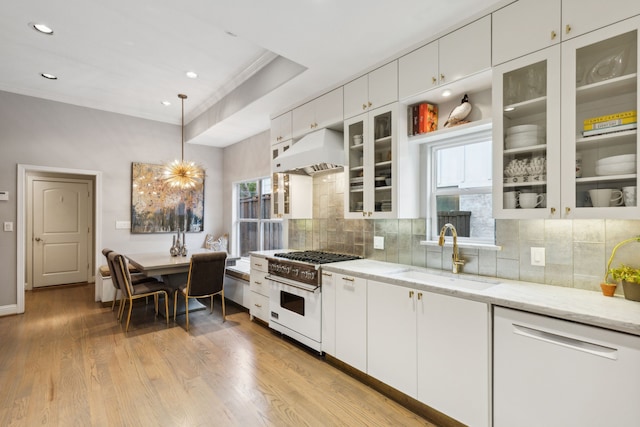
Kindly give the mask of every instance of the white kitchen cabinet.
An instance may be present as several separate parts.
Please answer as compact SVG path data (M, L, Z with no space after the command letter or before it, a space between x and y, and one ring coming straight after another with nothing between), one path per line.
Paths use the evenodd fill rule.
M561 2L557 0L520 0L496 11L492 15L492 64L497 65L513 59L559 43L561 39ZM589 13L596 13L593 9Z
M228 276L225 276L224 281L224 286L225 298L232 301L241 306L247 308L251 307L250 287L249 283L243 280Z
M250 293L250 305L249 310L251 320L255 317L265 322L269 323L269 284L266 278L268 274L268 263L266 259L261 257L251 256L250 261L251 266L250 271L250 283L249 287Z
M339 274L335 274L335 332L335 357L349 365L365 373L367 372L367 280L359 277Z
M575 37L617 22L636 15L640 14L640 2L633 0L610 0L605 3L597 0L562 0L562 18L563 22L562 31L562 39L564 40Z
M615 205L594 207L589 196L591 190L609 189L620 190L625 187L638 187L638 167L635 161L627 171L603 172L596 167L598 161L608 157L638 154L637 129L586 137L582 136L584 120L629 111L638 111L638 31L640 27L640 17L635 17L614 25L562 42L560 46L555 46L498 66L494 68L493 111L503 112L494 116L494 218L613 218L628 219L637 218L640 214L637 204L631 206ZM508 200L514 192L536 193L545 195L546 205L526 209L510 206ZM524 145L515 146L509 128L524 125L539 125L544 138L531 140ZM546 158L546 170L541 174L535 163ZM614 64L616 56L622 53L624 57ZM581 164L578 174L575 167L578 158ZM546 83L535 83L545 78Z
M562 43L562 106L561 153L562 163L561 190L563 202L562 213L565 218L610 218L637 219L640 215L637 203L631 206L616 206L594 207L589 196L590 191L600 189L620 190L626 187L638 187L638 162L634 159L628 169L619 164L610 171L598 167L598 162L606 158L623 155L636 155L638 151L637 129L584 137L582 133L585 119L631 111L637 111L640 100L638 93L638 35L640 28L640 17L635 17L572 39ZM581 157L582 171L581 177L577 177L573 171L577 156Z
M598 427L603 426L629 427L638 425L640 418L640 408L637 404L640 394L640 337L510 309L496 307L494 312L493 377L493 418L495 427L562 426Z
M491 374L490 365L491 314L489 306L485 303L439 294L418 291L416 295L417 309L417 399L435 409L467 425L474 426L489 426L491 398L490 389Z
M313 212L313 181L311 176L283 173L272 173L272 183L271 218L298 219L311 219Z
M418 291L405 287L368 280L367 285L368 334L367 341L368 374L413 398L417 398L417 372L416 307Z
M451 83L491 67L491 16L486 16L452 32L404 56L399 59L399 98L402 100L410 98L437 87Z
M292 138L298 138L309 132L335 125L343 121L343 87L341 86L314 99L296 108L292 112Z
M278 144L288 140L291 140L292 136L292 113L293 112L289 111L271 120L270 133L270 137L271 145Z
M325 353L335 357L336 335L336 292L335 273L327 271L322 271L322 285L321 289L322 301L322 346L321 350Z
M290 139L271 145L272 159L272 170L274 170L278 167L278 163L277 158L280 156L290 148L292 144L292 140Z
M344 118L347 119L363 113L369 110L378 108L397 101L398 99L398 61L393 61L374 70L344 85Z
M407 138L406 108L395 103L344 121L345 156L347 160L345 198L345 218L415 218L418 214L418 187L419 173L418 164L419 158L417 145L408 143Z
M495 67L493 73L492 101L494 114L492 131L493 135L493 218L560 218L560 94L560 46L553 46L540 51ZM515 203L520 193L527 192L545 195L546 203L535 208L522 208ZM518 134L505 136L513 130L523 129L523 126L537 127L538 137L531 135L529 141L520 141Z

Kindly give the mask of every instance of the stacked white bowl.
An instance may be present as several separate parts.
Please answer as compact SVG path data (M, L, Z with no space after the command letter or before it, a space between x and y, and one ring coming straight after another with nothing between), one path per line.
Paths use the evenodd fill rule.
M505 146L506 149L524 148L530 146L544 144L545 138L544 128L542 126L529 124L530 125L520 125L511 127L506 129Z
M628 174L635 173L636 169L636 154L626 154L624 155L620 155L603 158L596 161L596 175L600 176Z

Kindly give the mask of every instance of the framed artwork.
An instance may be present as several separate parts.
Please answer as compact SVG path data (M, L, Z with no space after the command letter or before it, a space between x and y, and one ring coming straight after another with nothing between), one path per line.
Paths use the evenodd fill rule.
M163 166L159 165L133 162L131 178L131 233L137 234L158 233L168 233L180 231L193 232L199 232L203 231L204 211L204 184L198 189L182 189L166 185L163 178Z

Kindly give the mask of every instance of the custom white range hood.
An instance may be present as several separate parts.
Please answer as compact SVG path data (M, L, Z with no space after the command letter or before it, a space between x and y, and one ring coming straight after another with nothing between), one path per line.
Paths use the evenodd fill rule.
M329 129L322 129L313 132L305 136L297 142L293 144L290 148L275 159L273 166L273 172L281 172L312 175L316 173L332 170L337 170L343 168L345 162L343 133Z

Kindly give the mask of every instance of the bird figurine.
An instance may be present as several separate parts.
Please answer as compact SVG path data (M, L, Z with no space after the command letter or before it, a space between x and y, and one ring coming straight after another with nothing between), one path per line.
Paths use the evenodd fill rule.
M464 120L470 113L472 109L472 106L469 101L467 94L465 94L461 101L461 104L455 107L451 112L447 120L444 125L445 128L454 126L459 124L466 123Z

